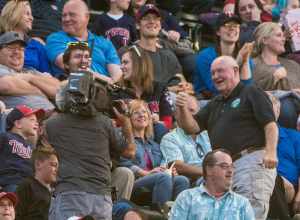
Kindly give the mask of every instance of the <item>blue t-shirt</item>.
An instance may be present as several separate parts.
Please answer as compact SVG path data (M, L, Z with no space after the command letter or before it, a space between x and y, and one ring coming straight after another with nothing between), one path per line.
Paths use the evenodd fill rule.
M214 85L214 84L211 77L211 70L210 72L211 65L214 60L218 56L216 50L212 46L201 51L200 52L197 56L196 61L196 70L193 79L193 83L196 93L200 93L204 91L210 91L214 95L218 94L218 92Z
M38 41L34 39L30 39L27 43L27 45L25 49L24 68L29 69L33 69L38 70L38 71L43 73L44 72L50 73L51 71L50 67L49 62L46 51L45 46Z
M293 129L283 128L285 127L279 127L279 142L277 147L278 161L279 161L277 169L279 175L284 177L295 186L299 185L298 184L298 179L300 172L300 132L297 131Z
M107 68L107 64L120 64L120 60L117 53L115 48L112 43L108 40L100 36L98 36L88 31L88 41L87 39L89 45L92 49L92 60L91 69L94 71L104 75L109 76L109 73ZM64 71L55 65L55 61L58 55L59 55L65 51L69 42L77 42L78 40L77 38L69 35L63 31L59 31L48 36L46 43L47 54L53 68L53 75L57 77L57 76L61 75Z

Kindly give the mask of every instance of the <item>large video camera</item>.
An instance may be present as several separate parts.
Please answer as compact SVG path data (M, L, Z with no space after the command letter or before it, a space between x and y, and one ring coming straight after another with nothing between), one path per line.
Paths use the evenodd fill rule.
M114 117L112 106L117 107L117 101L123 98L128 99L132 99L136 98L134 93L130 89L119 86L115 84L110 84L105 81L94 76L92 72L86 71L76 72L70 73L67 85L59 91L59 92L56 96L56 104L59 110L63 112L71 112L69 113L85 116L93 116L98 112L102 112L110 117ZM122 109L117 109L122 113Z

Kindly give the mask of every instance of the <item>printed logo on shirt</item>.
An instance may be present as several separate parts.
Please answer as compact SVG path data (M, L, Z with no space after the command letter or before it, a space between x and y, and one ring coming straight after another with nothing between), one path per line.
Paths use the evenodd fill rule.
M29 147L25 147L24 144L16 140L9 140L9 143L8 143L12 148L12 153L15 154L16 154L21 157L25 159L30 159L32 154L32 149Z
M111 40L113 37L118 36L122 37L122 43L124 46L128 45L130 37L130 33L127 29L118 27L114 27L116 28L112 28L107 31L106 30L105 36L109 39Z
M237 108L240 104L240 98L235 99L233 102L232 100L231 107L233 108Z

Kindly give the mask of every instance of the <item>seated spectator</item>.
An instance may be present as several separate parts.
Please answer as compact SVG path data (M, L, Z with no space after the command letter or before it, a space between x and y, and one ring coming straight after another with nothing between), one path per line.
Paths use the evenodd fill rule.
M19 200L19 202L16 208L16 219L23 220L48 220L48 215L50 206L52 189L52 185L56 182L58 166L58 156L55 150L50 146L39 145L33 150L32 155L32 160L34 171L34 176L29 177L24 180L18 187L16 192Z
M137 40L137 33L136 29L135 20L130 16L124 13L128 10L130 4L130 0L107 0L110 6L109 11L100 15L95 19L92 29L93 32L99 35L105 36L106 38L111 40L117 50L122 47L131 44Z
M32 153L33 146L28 143L28 140L33 136L37 136L39 126L38 121L43 115L44 111L40 109L38 110L33 110L26 106L18 106L11 111L8 115L6 119L7 125L7 132L0 134L0 153L1 160L0 165L0 185L4 191L15 192L17 187L23 179L27 177L32 176L32 169L30 160Z
M171 210L170 219L175 220L213 219L216 215L220 219L224 219L239 220L244 219L251 220L255 220L254 212L248 199L230 190L231 189L233 174L233 163L230 154L226 151L222 149L216 149L206 155L203 161L203 175L206 182L197 187L184 191L178 196Z
M55 106L48 100L54 98L57 90L59 87L59 81L51 76L34 71L27 71L23 69L24 59L24 48L26 44L22 35L16 32L6 32L0 36L0 92L1 94L0 99L5 103L7 108L11 108L21 104L27 105L33 108L42 108L46 110L53 110Z
M96 72L103 75L111 77L113 81L118 81L122 74L120 67L120 61L117 54L115 49L111 41L107 40L102 37L95 35L88 30L87 27L89 20L89 11L87 6L84 1L80 0L69 0L64 6L63 10L62 23L62 29L64 30L52 34L47 38L47 42L46 46L48 58L50 59L51 65L55 68L54 75L57 77L62 74L64 69L63 60L63 54L66 48L68 43L72 42L81 41L87 41L92 51L92 60L91 69Z
M62 8L66 0L62 0L58 1L54 0L30 0L30 2L34 19L33 24L33 28L30 34L33 37L38 40L43 44L45 44L44 42L46 41L46 37L53 32L59 31L61 28L61 16ZM9 0L0 0L0 8L2 11L2 9Z
M152 192L152 205L160 208L166 202L177 196L180 192L188 188L189 188L189 180L185 177L176 175L176 169L174 168L167 169L163 166L161 166L162 159L162 155L158 144L152 140L153 130L152 125L151 114L145 102L138 100L132 100L129 105L129 113L136 145L136 153L134 158L130 160L128 159L122 159L121 164L130 168L134 172L137 177L133 188L133 194L138 193L137 191L142 188L146 188Z
M195 90L196 94L201 94L203 98L208 99L218 94L218 92L212 80L211 71L211 64L215 58L221 55L226 55L231 56L239 60L242 66L249 65L249 57L242 55L248 51L244 49L249 46L245 43L244 48L240 50L238 43L238 41L240 34L240 19L235 16L229 17L224 14L218 15L216 26L216 47L209 47L199 52L196 59L196 68L193 83ZM241 79L245 79L242 73L241 75Z
M178 127L173 130L164 136L161 141L160 148L162 152L164 162L168 164L175 162L175 167L178 173L178 174L186 176L195 181L203 175L202 166L202 162L204 157L211 149L210 143L207 131L204 131L198 134L188 135L184 131L180 126L180 121L178 121ZM194 97L190 96L188 104L189 109L193 115L197 113L199 109L197 101ZM179 118L178 112L175 111L175 117L176 121L178 116Z
M253 34L255 29L261 22L262 5L261 4L259 0L238 0L236 1L235 14L241 19L240 36L240 40L239 38L240 46L241 46L245 43L254 41L254 37Z
M150 55L154 68L154 80L160 82L165 83L172 77L177 73L182 73L182 68L175 54L169 49L165 48L161 48L157 43L159 38L159 34L161 29L161 15L158 9L153 5L148 4L141 7L138 12L136 18L140 33L140 39L137 44L143 50Z
M33 19L31 11L30 3L27 1L9 1L4 7L1 12L1 32L15 31L25 36L27 43L25 50L24 64L24 68L33 69L37 70L40 72L45 72L49 73L51 72L49 63L45 48L43 44L33 38L29 38L27 34L32 30L32 25ZM14 16L11 15L14 14Z
M17 197L16 197L15 193L9 192L0 192L0 220L15 220L15 207L18 201Z
M256 84L264 90L285 90L300 89L300 78L299 74L300 70L300 65L294 61L284 58L278 56L284 52L285 52L285 37L283 32L279 24L270 22L266 22L259 25L255 31L254 35L255 39L255 42L253 50L254 61L253 78Z
M133 89L137 97L147 102L149 108L152 114L152 118L154 121L154 123L159 123L159 120L163 121L165 126L170 129L173 125L172 124L172 110L169 102L168 101L167 90L166 85L158 81L154 81L153 71L154 72L152 61L148 53L134 45L134 46L121 49L120 55L122 64L123 78L121 82L125 87Z
M159 10L162 19L161 20L161 27L167 32L168 38L168 39L176 42L181 38L185 38L188 36L187 34L179 24L178 20L170 13L167 11L160 9ZM151 0L132 0L131 3L131 9L130 7L131 12L130 12L134 17L138 16L138 12L141 8L143 6L147 4L151 4L155 5L155 1Z

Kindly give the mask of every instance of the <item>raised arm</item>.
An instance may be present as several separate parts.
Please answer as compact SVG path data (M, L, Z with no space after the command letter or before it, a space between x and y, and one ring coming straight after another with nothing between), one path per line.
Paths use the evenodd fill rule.
M183 92L179 92L176 98L176 108L178 108L178 112L179 116L178 119L178 123L180 123L180 127L185 130L188 134L195 134L200 132L200 128L198 124L191 113L187 107L187 103L189 99L189 95Z

